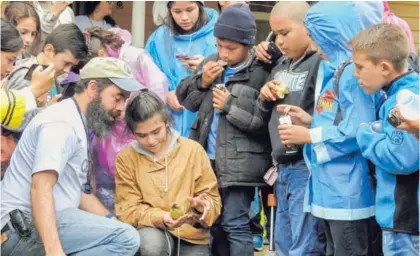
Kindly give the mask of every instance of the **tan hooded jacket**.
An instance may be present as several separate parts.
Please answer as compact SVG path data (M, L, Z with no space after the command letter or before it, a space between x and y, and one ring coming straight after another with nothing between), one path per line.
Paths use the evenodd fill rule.
M166 229L163 220L163 215L170 210L173 204L178 204L189 213L193 213L189 206L188 196L194 197L203 194L210 203L210 210L204 222L207 226L211 226L221 212L221 201L215 176L206 153L202 147L195 141L181 137L173 130L172 141L167 154L163 159L156 160L151 153L144 149L136 142L121 152L117 158L115 179L116 185L116 192L115 209L121 220L132 225L137 228L150 227ZM209 244L209 228L196 228L188 224L183 224L179 229L179 235L181 239L194 244ZM173 235L178 236L178 230L169 230Z

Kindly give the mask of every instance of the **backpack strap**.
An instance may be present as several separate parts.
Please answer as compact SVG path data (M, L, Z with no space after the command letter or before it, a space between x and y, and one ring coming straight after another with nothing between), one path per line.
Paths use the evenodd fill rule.
M338 99L339 97L339 82L342 74L345 68L352 63L352 59L350 58L340 63L340 64L334 75L333 88L337 96ZM339 103L338 103L336 116L333 123L336 127L342 120L342 113L341 108Z

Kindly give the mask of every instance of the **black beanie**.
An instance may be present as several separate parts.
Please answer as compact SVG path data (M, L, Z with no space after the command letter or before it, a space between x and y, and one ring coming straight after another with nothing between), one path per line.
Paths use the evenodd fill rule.
M217 38L233 41L247 45L251 45L255 43L254 42L256 31L256 23L255 18L249 7L243 4L235 4L226 8L220 15L215 25L214 30L214 36Z

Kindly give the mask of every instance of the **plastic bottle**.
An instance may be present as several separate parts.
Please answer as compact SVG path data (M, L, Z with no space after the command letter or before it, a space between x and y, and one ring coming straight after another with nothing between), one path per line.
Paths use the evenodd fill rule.
M401 90L397 95L397 105L400 111L401 115L405 118L409 120L418 120L420 117L420 106L419 95L416 94L409 90Z

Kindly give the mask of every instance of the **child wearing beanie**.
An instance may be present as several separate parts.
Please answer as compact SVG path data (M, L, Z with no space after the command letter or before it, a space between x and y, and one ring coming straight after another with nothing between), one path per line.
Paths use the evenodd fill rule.
M193 112L198 112L197 118L194 123L190 137L198 142L206 149L217 177L222 199L223 208L218 224L213 225L211 230L213 237L212 251L213 255L239 255L250 256L254 254L248 214L254 197L255 187L264 185L263 177L271 162L271 149L267 126L260 116L256 103L260 90L269 74L256 58L253 48L256 31L256 24L255 19L248 6L241 4L236 4L226 8L221 14L214 28L214 36L216 36L218 53L210 56L203 61L202 67L197 69L196 73L182 81L176 92L178 99L185 108Z

